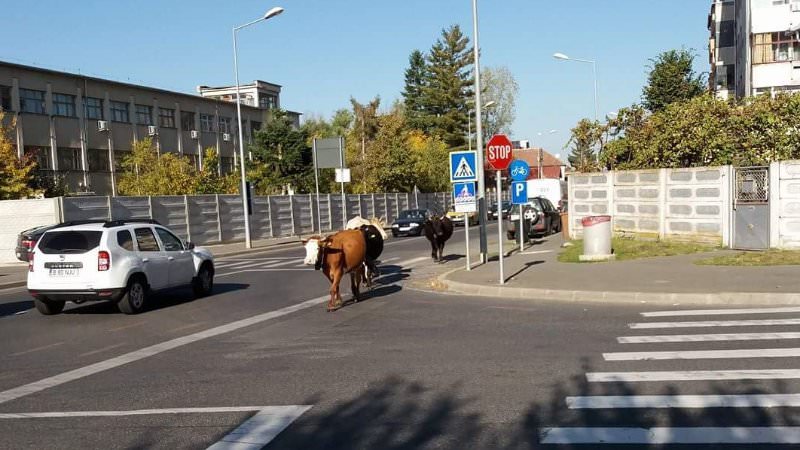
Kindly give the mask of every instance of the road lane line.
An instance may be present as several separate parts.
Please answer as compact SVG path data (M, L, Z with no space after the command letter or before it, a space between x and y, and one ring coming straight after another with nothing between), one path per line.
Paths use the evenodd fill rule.
M740 333L718 334L669 335L643 336L629 336L617 338L618 343L626 344L637 343L652 343L695 342L737 341L760 340L773 340L800 339L800 332L776 332L774 333Z
M255 262L258 264L262 263L264 261L260 261L256 262L255 260L248 260L244 261L237 262L230 264L222 265L221 268L227 269L238 268L252 264Z
M120 344L116 344L105 347L95 350L84 353L79 355L79 357L84 357L89 356L107 351L116 348L121 347L125 345L124 343L118 343Z
M251 418L229 433L219 441L208 448L208 450L226 450L259 449L265 446L294 421L308 410L312 406L299 405L297 406L275 407L262 409Z
M609 361L637 361L660 360L686 360L709 359L733 359L756 358L775 358L800 357L800 348L771 348L767 349L745 349L723 350L667 351L639 352L625 352L603 353L604 360Z
M666 311L646 312L641 313L642 316L647 317L691 316L716 315L751 314L766 314L789 313L796 313L800 312L800 307L776 307L774 308L757 308L735 309L687 310Z
M35 348L15 353L8 355L12 357L20 356L40 351L44 350L63 345L66 342L59 342L50 344Z
M115 417L145 415L217 413L254 412L263 411L281 414L296 412L300 408L311 408L307 405L290 405L286 406L249 406L227 407L205 407L183 408L146 409L138 410L100 411L73 411L51 412L17 413L0 413L0 419L30 419L53 418L92 417Z
M800 379L800 369L770 369L768 370L719 370L697 371L661 371L639 372L591 372L586 374L588 382L641 382L664 381L704 381L727 380L748 380L771 379Z
M791 444L800 443L800 427L664 427L642 428L584 427L542 428L541 435L541 444L594 444L598 445L607 444Z
M69 371L14 388L0 392L0 404L7 402L98 373L140 360L199 341L214 337L297 312L329 301L329 294L273 311L246 318L185 336L169 340L90 365Z
M800 394L756 394L752 395L642 395L620 396L575 396L566 398L566 403L569 409L605 409L628 408L755 408L800 407Z
M800 325L800 319L768 319L766 320L742 320L720 321L701 321L679 322L663 322L641 323L634 323L628 324L629 328L636 329L682 328L703 327L725 327L748 326L768 326L791 325Z

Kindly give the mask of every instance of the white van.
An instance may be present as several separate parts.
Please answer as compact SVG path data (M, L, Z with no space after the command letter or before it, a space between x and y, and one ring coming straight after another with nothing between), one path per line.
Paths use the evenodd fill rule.
M548 199L555 206L562 210L566 208L567 203L568 189L567 182L559 179L529 179L527 182L527 192L528 198L543 197Z

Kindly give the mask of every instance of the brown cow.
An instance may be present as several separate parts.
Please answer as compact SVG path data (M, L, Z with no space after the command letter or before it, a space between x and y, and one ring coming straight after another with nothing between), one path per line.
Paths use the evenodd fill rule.
M366 255L366 244L362 230L345 230L324 238L316 235L303 242L307 253L304 261L306 265L315 265L317 270L322 269L324 274L331 282L330 294L331 296L327 306L328 311L332 312L342 307L342 301L339 288L340 282L345 273L350 273L352 293L356 302L360 300L359 287L364 277L364 263Z

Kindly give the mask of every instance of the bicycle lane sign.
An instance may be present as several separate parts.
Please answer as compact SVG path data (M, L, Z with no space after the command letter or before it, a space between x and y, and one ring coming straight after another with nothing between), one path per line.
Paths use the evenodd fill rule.
M519 159L512 161L509 167L509 174L512 180L520 182L527 180L530 173L530 168L527 162Z

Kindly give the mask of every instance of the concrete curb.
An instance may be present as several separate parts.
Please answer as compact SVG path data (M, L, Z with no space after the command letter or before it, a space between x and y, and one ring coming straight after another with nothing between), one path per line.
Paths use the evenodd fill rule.
M800 305L800 293L743 293L735 292L701 293L632 292L616 291L592 291L522 288L503 286L491 286L466 283L450 280L447 276L464 269L456 269L438 276L437 280L451 292L473 296L497 297L521 299L543 299L576 302L629 303L679 304L734 305L754 304L769 305Z

